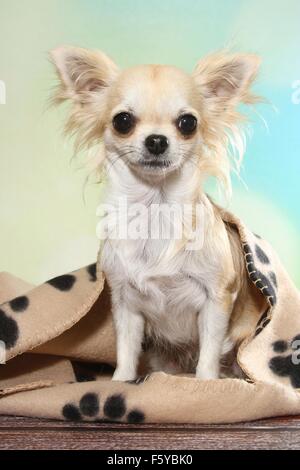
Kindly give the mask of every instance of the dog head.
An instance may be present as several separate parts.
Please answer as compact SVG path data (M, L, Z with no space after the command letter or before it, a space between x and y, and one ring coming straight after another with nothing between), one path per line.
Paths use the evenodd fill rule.
M160 65L146 65L134 67L121 71L104 53L69 47L62 47L52 51L52 57L60 79L60 86L55 99L59 102L69 99L73 104L67 127L67 131L77 133L77 146L90 146L100 141L104 142L106 159L112 164L117 161L125 165L133 172L142 177L146 176L154 181L161 176L165 177L192 161L196 168L204 173L219 175L225 180L228 176L229 166L226 149L229 142L239 138L237 125L241 117L237 109L240 103L254 103L255 98L250 91L250 87L256 75L260 59L253 55L220 53L211 55L200 61L191 75L175 67Z

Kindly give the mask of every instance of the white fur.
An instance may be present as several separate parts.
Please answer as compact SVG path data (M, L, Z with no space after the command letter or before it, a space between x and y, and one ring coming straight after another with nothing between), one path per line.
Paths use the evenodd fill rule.
M229 318L228 314L220 310L218 299L218 277L220 270L220 260L224 255L224 244L205 236L203 249L199 251L181 251L172 258L161 259L161 253L166 251L172 240L106 240L101 253L101 267L105 273L112 290L114 315L117 334L117 347L118 365L114 375L114 380L131 380L136 377L138 360L145 327L149 324L152 334L159 340L164 340L174 345L198 343L201 338L200 357L196 373L202 379L219 377L219 362ZM193 166L186 163L181 172L176 174L172 180L167 179L152 187L135 177L121 161L110 169L111 185L108 190L107 203L117 206L118 198L126 196L132 205L137 202L143 203L149 207L152 203L181 202L182 196L182 188L186 188L190 179L190 173L194 171ZM203 196L204 217L205 230L211 229L214 222L208 200Z

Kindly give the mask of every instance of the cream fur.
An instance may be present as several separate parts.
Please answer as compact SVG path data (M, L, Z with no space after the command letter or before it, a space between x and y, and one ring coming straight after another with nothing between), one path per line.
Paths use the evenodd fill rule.
M229 144L236 148L241 159L243 152L243 139L239 129L241 117L237 110L238 103L254 103L257 99L248 91L256 75L259 62L255 56L219 53L200 61L192 76L174 67L157 65L139 66L120 72L111 60L101 53L71 48L59 48L52 56L60 77L60 85L56 98L58 102L69 99L73 102L67 130L76 133L76 147L101 144L102 153L98 155L97 164L105 169L108 180L106 201L117 210L119 197L126 197L128 204L143 203L147 208L154 204L201 205L203 217L201 229L204 233L202 249L192 251L186 250L188 238L184 220L179 221L184 227L182 239L176 243L172 240L104 240L100 262L111 288L117 340L118 363L114 376L114 380L131 380L136 377L145 332L155 345L178 349L183 354L178 362L162 364L154 351L149 354L152 367L196 372L197 377L205 379L219 377L220 355L231 345L229 323L236 305L244 293L245 286L241 285L235 264L234 246L218 210L203 192L202 183L208 175L216 176L230 192L230 169ZM139 164L145 153L144 142L149 134L165 134L170 144L164 157L168 162L167 168L150 169ZM136 118L136 125L128 135L119 135L112 125L113 116L122 111L131 112ZM198 125L195 133L187 138L181 135L174 124L178 116L189 112L197 118ZM160 223L154 217L153 224ZM162 224L170 222L163 219Z

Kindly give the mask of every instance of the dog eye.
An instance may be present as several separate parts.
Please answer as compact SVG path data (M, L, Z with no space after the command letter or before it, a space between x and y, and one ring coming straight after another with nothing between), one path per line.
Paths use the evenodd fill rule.
M191 114L185 114L181 116L178 119L176 124L179 131L184 135L188 135L192 134L195 130L197 126L197 119Z
M120 134L125 134L129 133L132 128L133 128L135 124L135 120L133 115L127 112L122 112L118 114L113 118L113 126L117 132L122 133Z

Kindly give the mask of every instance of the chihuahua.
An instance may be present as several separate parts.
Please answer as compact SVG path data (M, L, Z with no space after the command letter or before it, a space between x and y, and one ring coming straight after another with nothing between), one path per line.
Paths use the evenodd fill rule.
M66 130L76 136L76 148L99 146L97 165L104 169L108 180L106 201L113 209L114 217L110 217L110 229L123 214L119 204L121 198L126 199L127 208L141 203L146 209L155 208L139 215L139 224L149 236L137 237L105 237L99 261L110 287L117 344L117 365L112 380L128 381L137 379L143 350L150 370L171 373L194 373L198 379L215 379L220 377L222 357L234 349L255 327L257 316L243 310L245 301L256 307L260 300L255 289L247 278L239 239L235 227L222 220L222 209L211 201L203 189L206 178L213 175L231 192L229 147L233 146L243 155L243 141L240 125L242 117L238 110L239 105L256 103L257 98L249 91L257 73L260 61L255 55L233 54L226 52L215 53L199 61L193 73L189 74L173 66L157 65L144 65L120 70L111 59L101 52L71 47L61 47L51 52L58 73L59 85L55 98L57 103L69 100L72 104ZM193 224L196 207L200 208L200 224L197 231L202 233L202 245L189 249L190 233L185 216L178 216L173 224L182 226L182 234L180 238L150 236L149 217L152 228L170 224L170 213L159 209L169 205L191 208ZM127 222L136 219L132 213Z

